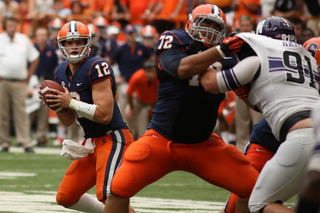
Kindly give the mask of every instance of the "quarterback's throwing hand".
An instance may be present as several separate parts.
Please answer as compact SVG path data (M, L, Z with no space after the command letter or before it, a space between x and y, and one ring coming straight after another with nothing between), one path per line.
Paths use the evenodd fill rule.
M220 44L220 48L222 52L223 52L225 56L232 54L238 53L241 49L245 41L243 40L239 37L235 35L236 36L230 36L223 40L224 41Z

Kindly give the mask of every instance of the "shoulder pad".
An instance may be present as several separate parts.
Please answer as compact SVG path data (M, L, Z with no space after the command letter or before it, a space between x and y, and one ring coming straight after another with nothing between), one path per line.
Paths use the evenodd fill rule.
M157 50L160 51L168 49L184 48L185 46L189 44L190 40L192 39L185 31L181 30L173 30L171 31L167 31L162 34L159 39L157 43Z

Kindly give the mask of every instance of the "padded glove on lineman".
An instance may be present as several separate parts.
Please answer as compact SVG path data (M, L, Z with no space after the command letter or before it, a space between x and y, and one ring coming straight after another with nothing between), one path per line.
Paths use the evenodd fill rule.
M251 85L247 84L245 85L233 90L235 93L239 98L243 98L248 97L248 95L250 91L250 86Z
M224 41L220 44L220 48L222 52L223 52L225 56L232 54L235 54L239 52L244 44L245 44L245 41L241 39L241 38L237 36L233 33L231 34L229 34L227 38L223 40Z

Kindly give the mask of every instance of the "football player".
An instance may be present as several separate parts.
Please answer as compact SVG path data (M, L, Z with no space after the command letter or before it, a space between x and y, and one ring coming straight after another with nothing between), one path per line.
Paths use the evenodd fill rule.
M245 154L249 159L254 168L255 168L260 172L267 161L271 159L276 152L281 143L275 138L271 131L270 127L264 118L256 124L253 128L249 141L245 149ZM318 71L320 64L320 37L316 37L308 40L303 44L304 48L315 58L318 66ZM235 206L236 206L237 196L232 193L226 204L224 210L221 211L221 213L236 213ZM242 92L242 98L247 97L249 90L248 88L247 92ZM309 212L308 210L304 212Z
M315 105L320 101L317 64L315 59L301 45L296 43L294 28L288 20L280 17L269 17L259 22L256 31L257 35L249 33L242 33L238 34L254 51L257 55L244 58L234 68L217 72L212 70L201 75L200 81L206 90L213 93L224 92L249 84L251 88L247 98L248 104L262 112L276 139L282 143L273 158L266 163L261 172L250 197L249 204L250 212L261 213L273 212L290 213L294 211L281 204L298 192L301 182L307 171L306 167L312 150L316 141L314 136L310 114Z
M246 157L234 146L226 144L217 134L213 133L217 118L219 105L224 98L225 94L211 94L205 91L199 82L198 75L211 67L208 67L225 55L238 52L242 45L242 40L236 37L224 40L227 30L227 26L225 16L221 9L215 5L205 4L197 7L193 10L186 25L186 31L178 30L168 31L162 34L157 42L156 55L158 63L157 68L157 75L160 83L158 89L158 98L151 122L146 133L128 148L123 161L113 179L111 190L105 210L106 213L127 213L129 199L146 186L156 181L171 172L180 170L192 173L212 184L231 191L243 198L239 205L247 206L245 199L248 199L257 177L258 173L250 164ZM228 64L223 62L214 64L214 66L231 67L235 64Z
M320 103L318 103L312 112L312 119L316 135L317 143L316 147L315 147L309 162L308 168L308 172L302 184L299 195L298 207L297 208L297 213L306 213L304 212L313 213L318 213L320 208L320 200L319 196L320 192L320 149L320 122L319 124L320 119L319 115ZM320 37L316 37L310 39L306 41L303 45L311 54L318 61L320 61Z
M73 110L56 111L57 116L64 125L69 126L77 120L82 127L85 133L85 141L81 144L90 147L95 147L94 152L81 159L73 161L67 170L58 190L56 198L58 204L70 209L86 212L100 213L104 211L104 204L110 191L110 187L111 181L122 157L127 148L133 141L131 134L122 118L117 104L115 100L116 89L116 84L114 74L112 68L104 58L98 57L89 57L91 41L91 35L86 25L78 21L71 21L62 26L58 35L58 44L63 56L66 60L59 65L55 72L55 80L64 87L64 93L51 88L48 90L56 94L46 95L48 107L68 108ZM85 193L90 189L96 185L96 192L97 200ZM131 212L134 212L131 206Z

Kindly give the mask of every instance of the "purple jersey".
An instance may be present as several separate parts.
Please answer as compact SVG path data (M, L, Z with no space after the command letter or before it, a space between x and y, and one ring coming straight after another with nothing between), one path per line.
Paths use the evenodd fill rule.
M85 102L89 104L93 104L92 96L92 92L91 88L94 83L108 78L111 80L112 86L113 98L115 96L117 88L113 70L106 59L99 57L88 57L82 61L74 74L70 79L67 74L70 70L69 69L68 61L65 61L60 64L56 70L55 74L55 78L57 82L61 85L66 87L69 91L71 96L77 100ZM90 120L83 117L77 117L77 119L83 128L85 133L85 138L95 138L100 137L107 134L111 130L123 129L127 127L120 113L116 100L114 99L114 105L113 116L111 122L107 125L101 124Z

